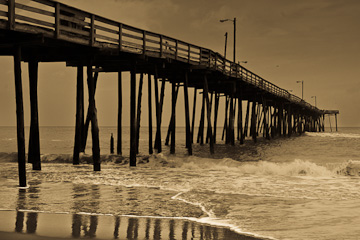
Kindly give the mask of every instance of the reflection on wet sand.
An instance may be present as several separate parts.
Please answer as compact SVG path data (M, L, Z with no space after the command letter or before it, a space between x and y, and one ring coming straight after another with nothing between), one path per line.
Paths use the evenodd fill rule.
M226 228L221 228L199 223L184 219L173 218L162 218L119 216L108 216L88 213L97 213L101 199L100 186L96 185L73 185L72 198L73 196L73 205L72 210L78 213L72 214L57 214L32 212L23 211L24 209L37 211L34 209L27 209L27 202L32 200L32 198L40 198L39 183L35 183L28 189L19 189L17 202L17 206L15 226L15 232L24 233L24 222L26 217L26 233L52 237L81 238L122 239L139 239L154 240L169 239L171 240L180 239L184 240L189 239L206 240L231 239L253 240L257 238L242 236ZM134 193L129 195L128 201L136 197ZM61 229L61 231L49 231L49 229Z
M22 210L27 209L27 201L31 201L35 199L37 200L39 197L40 190L39 185L42 183L39 181L31 181L33 182L29 182L30 186L28 189L25 189L19 188L18 193L17 206L16 217L15 228L15 232L23 233L23 227L24 229L25 212L21 211ZM26 225L26 233L32 234L36 232L37 227L37 223L38 213L36 212L28 212L26 215L27 216ZM38 209L37 207L33 207L31 210L37 211Z
M98 237L102 239L135 239L158 240L167 239L171 240L180 239L184 240L188 239L209 240L229 239L234 240L253 240L257 238L242 236L228 229L204 225L186 220L178 219L145 218L129 217L118 217L91 215L74 214L65 216L69 219L62 224L69 223L69 232L65 235L69 238L93 238ZM52 214L27 212L16 212L16 226L15 231L22 233L23 227L24 215L27 216L26 227L26 233L31 234L36 234L46 236L46 234L36 231L38 223L38 217L40 218L44 215L50 215ZM112 232L112 236L104 236L96 234L98 230ZM107 225L108 219L103 223L101 222L107 218L112 218L113 226ZM54 221L61 214L54 214ZM64 237L64 232L61 236L51 235L51 237ZM46 223L49 224L57 224L55 223Z

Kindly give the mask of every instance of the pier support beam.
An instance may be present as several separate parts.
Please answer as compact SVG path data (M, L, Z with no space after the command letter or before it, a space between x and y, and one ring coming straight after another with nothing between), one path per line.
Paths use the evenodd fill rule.
M235 145L234 134L234 101L234 93L232 93L230 97L230 106L229 115L228 132L227 137L229 138L229 142L231 145Z
M224 125L222 135L222 139L223 141L226 133L227 136L228 128L228 112L229 102L229 98L230 97L226 96L225 107L225 114ZM226 140L227 141L227 137ZM225 142L227 143L229 142Z
M337 118L337 114L335 114L335 119L336 129L336 133L338 130Z
M28 67L29 65L29 83L30 93L31 115L31 120L30 129L29 142L28 161L33 164L33 170L41 170L40 147L39 129L38 112L38 90L37 92L38 86L38 61L30 61Z
M214 143L216 143L217 126L218 112L219 106L220 94L216 92L215 93L215 101L214 118L214 134L213 132L214 139Z
M151 79L151 75L149 72L148 77L148 119L149 137L149 154L153 154L152 139L152 102Z
M76 97L76 114L75 139L73 155L73 165L78 165L79 163L79 156L81 149L83 132L84 130L84 99L83 70L83 66L78 66L77 69L77 83L76 90L77 88Z
M238 139L240 142L240 144L243 144L244 142L243 125L242 107L242 101L241 97L238 97Z
M170 137L172 129L172 126L175 120L174 117L176 116L171 115L168 127L167 135L165 141L165 145L168 146L170 141ZM178 93L179 89L179 86L176 87L175 98L175 106L177 102Z
M257 136L256 121L257 123L256 104L257 106L256 100L253 100L252 105L251 120L251 124L250 128L251 136L254 142L257 142Z
M269 108L268 106L265 98L263 98L263 109L264 115L263 119L264 127L264 133L267 140L270 140L269 127L269 123L271 119L268 119L268 117L269 113L268 115Z
M136 166L136 117L135 113L136 109L136 71L134 67L131 71L130 88L130 167L135 166Z
M205 96L203 91L202 98L202 105L200 121L199 126L198 132L197 143L201 143L199 144L202 145L204 144L204 127L205 111Z
M185 111L185 115L186 133L186 147L188 150L188 154L191 155L192 155L192 143L191 139L190 120L189 106L188 89L188 74L186 71L185 75L184 86L184 97Z
M99 134L99 130L97 117L97 113L95 101L95 80L92 73L92 67L90 64L87 68L88 92L89 90L89 114L91 123L92 143L92 149L93 161L94 171L99 171L101 170L100 163L100 153Z
M192 119L191 132L191 143L194 143L194 130L195 124L196 108L196 104L197 94L197 90L198 89L194 88L194 92L193 107Z
M289 103L288 108L287 115L288 119L287 117L288 123L288 137L291 137L292 133L292 117L291 106Z
M210 143L210 153L213 154L214 154L214 143L212 134L211 119L211 115L210 104L208 94L208 83L206 75L204 75L204 95L206 103L207 113L207 123L209 127Z
M247 106L245 118L244 132L243 136L244 134L244 137L247 137L248 135L248 128L249 116L250 106L250 102L248 99L247 104Z
M212 108L212 107L214 95L215 94L211 93L210 106L210 114L211 116ZM209 143L209 137L210 139L209 130L209 125L207 128L206 140L206 144Z
M159 128L157 128L155 143L155 144L154 148L158 150L158 152L159 154L162 150L161 142L162 144L161 137L161 125L162 119L163 105L165 89L165 81L166 80L162 79L161 91L160 95L159 106L159 118L160 124ZM155 73L157 77L157 69L154 70L156 70ZM155 78L158 79L158 77Z
M17 130L17 137L18 159L19 185L21 187L26 187L26 170L25 145L24 122L23 99L22 85L21 66L21 47L17 47L14 54L14 68L15 82L16 104L16 108Z
M171 109L172 113L171 118L172 118L171 125L171 139L170 154L175 154L175 145L176 127L176 105L177 95L176 82L173 82L171 83L172 87L172 105Z
M118 72L118 113L117 132L117 154L120 155L122 154L122 72Z
M139 143L140 133L141 113L142 99L142 95L143 81L144 75L142 72L140 75L139 89L138 92L137 108L136 123L136 152L138 155L139 151Z
M90 107L89 105L86 118L84 126L83 136L82 137L82 141L81 152L85 152L87 142L88 132L89 127L91 119L91 114ZM97 71L93 76L91 71L91 78L93 79L94 83L94 98L95 96L95 95L97 83L99 73ZM88 78L89 80L90 73L89 71L88 74ZM96 109L96 106L95 107Z
M158 150L157 151L159 154L162 150L161 145L161 100L159 99L158 80L157 68L155 68L154 83L155 98L156 110L156 134L154 148Z

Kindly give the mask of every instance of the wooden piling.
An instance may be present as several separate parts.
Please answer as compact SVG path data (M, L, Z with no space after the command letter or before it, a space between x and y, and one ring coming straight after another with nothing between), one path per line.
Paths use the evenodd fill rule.
M209 142L210 136L209 126L207 127L206 140L206 144ZM213 99L214 95L215 94L211 93L210 106L210 113L211 115L212 109Z
M159 122L160 124L158 128L157 129L156 133L155 144L154 148L158 150L158 154L159 153L162 151L161 142L161 125L162 119L163 103L164 99L165 85L165 81L163 78L162 83L160 96L159 105ZM155 69L156 79L158 79L157 73L157 69Z
M17 137L18 159L19 185L21 187L26 187L26 170L25 145L24 122L23 99L22 85L21 66L21 47L17 47L14 53L14 66L15 84L16 106L17 131Z
M75 138L73 156L73 165L78 165L79 163L79 155L81 150L82 140L82 128L84 128L84 111L83 101L84 97L83 70L83 66L78 66L77 69L77 83L76 90L77 88L76 97L76 115Z
M247 137L248 136L248 132L249 118L250 105L250 101L248 99L247 104L247 106L245 118L244 133L244 137Z
M210 153L213 154L214 154L214 143L212 134L211 121L211 115L210 104L208 94L208 83L206 75L204 75L204 95L206 103L207 115L207 125L208 123L210 134L209 132L210 138Z
M114 154L114 140L113 133L111 133L110 142L110 154Z
M251 136L254 142L257 142L257 138L256 125L257 118L256 109L256 100L253 100L252 105L252 109L251 124L250 128Z
M88 132L89 127L91 119L90 109L90 105L89 104L87 114L84 126L83 136L82 137L82 141L81 152L85 152L87 142ZM94 95L95 97L97 82L99 73L97 71L93 76L91 72L91 76L94 82ZM90 74L89 72L88 74ZM88 77L89 79L89 76Z
M135 113L136 107L136 71L134 67L131 71L130 90L130 166L136 166L136 117Z
M222 140L224 140L224 135L227 134L228 122L228 112L229 102L229 98L230 97L226 96L225 107L225 114L224 125L222 135Z
M118 113L117 132L117 154L120 155L122 154L122 73L120 70L118 73Z
M162 149L161 148L161 137L158 136L158 135L161 131L161 111L158 86L158 81L157 68L155 68L154 81L154 89L156 109L156 131L155 144L154 148L157 149L158 153L160 153ZM159 141L160 138L160 143Z
M197 90L198 89L194 88L194 92L193 105L192 120L191 131L191 143L194 143L194 130L195 124L196 110L196 106L197 94Z
M215 101L214 118L214 134L213 132L214 143L216 143L217 126L218 113L219 105L220 94L219 93L215 93Z
M175 154L175 145L176 121L176 100L177 96L176 86L176 82L172 82L172 105L171 110L172 112L171 117L172 115L171 133L171 139L170 154Z
M137 107L136 124L136 152L138 155L139 151L139 144L140 132L141 116L142 98L142 94L143 82L144 74L142 73L141 72L140 77L138 93Z
M92 149L93 161L94 171L99 171L101 170L100 161L100 153L99 134L99 130L97 117L97 113L95 101L95 80L92 73L92 66L90 65L88 66L87 67L87 74L89 97L89 112L91 124L92 144Z
M273 106L271 111L270 109L271 117L271 122L270 120L271 128L271 138L274 138L276 133L275 129L276 127L276 108L274 107Z
M151 79L151 75L149 72L148 77L148 119L149 137L149 154L153 154L152 141L152 102Z
M260 111L261 106L260 108L260 103L258 103L258 112L256 112L260 115L258 115L257 124L257 135L258 137L261 130L264 134L264 131L262 130L263 126L264 126L262 121L261 121L263 117L263 106L261 110Z
M37 89L38 83L38 61L30 61L28 65L29 69L29 82L30 94L31 116L30 133L29 138L29 142L28 161L33 163L33 170L41 170L40 147L39 127L38 114L38 93Z
M277 124L277 135L280 136L282 135L282 124L283 120L282 122L283 116L283 107L281 103L279 103L278 108L278 112L277 110L278 115L277 120L278 121Z
M192 155L192 144L191 139L190 120L189 106L188 89L188 74L186 71L185 75L184 84L184 96L185 112L185 116L186 134L186 146L188 150L188 154L191 155Z
M204 144L204 129L205 107L205 95L203 91L202 98L202 103L201 114L199 126L198 132L197 143L201 143L199 144L202 145Z
M235 115L234 110L234 93L232 93L232 95L230 97L230 114L228 126L229 134L226 135L230 138L229 139L228 141L231 145L235 145L234 134L234 119Z
M169 122L167 134L165 141L165 145L167 146L169 145L170 137L172 129L173 121L174 121L174 117L175 116L171 115ZM178 95L179 87L179 86L176 87L175 99L175 103L176 105Z
M243 124L242 107L242 101L241 97L238 97L238 138L240 142L240 144L243 144L244 142L243 128Z
M264 116L263 120L264 124L264 130L265 136L267 140L270 140L269 127L268 122L269 124L270 119L268 119L268 112L269 110L266 99L264 97L263 99L263 106Z
M338 130L337 118L337 114L335 114L335 119L336 129L336 133Z
M288 108L287 114L288 118L287 117L288 122L287 124L288 126L288 137L291 137L292 133L292 117L291 106L289 103Z

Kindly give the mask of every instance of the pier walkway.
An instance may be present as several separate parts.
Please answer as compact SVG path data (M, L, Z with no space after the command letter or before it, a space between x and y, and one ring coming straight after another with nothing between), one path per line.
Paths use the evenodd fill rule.
M321 110L304 101L298 97L275 85L242 66L226 59L220 54L209 49L198 46L167 36L124 24L50 0L33 0L22 2L15 0L0 0L0 56L14 56L14 71L15 75L20 186L26 186L25 169L25 149L21 65L21 61L29 63L31 118L29 149L29 160L37 171L41 169L40 156L37 93L38 63L43 62L66 62L67 66L78 68L77 86L75 144L74 149L74 164L79 164L79 153L85 149L87 134L90 123L92 134L94 170L100 171L100 151L95 94L97 78L100 72L118 72L119 109L117 141L117 154L121 154L122 83L122 72L130 72L131 80L130 112L131 128L130 166L135 166L138 147L141 107L141 96L144 74L148 74L149 94L149 154L153 153L151 97L155 98L156 120L155 149L160 153L162 145L160 129L162 122L162 117L165 83L170 83L172 91L171 118L165 144L170 144L170 152L175 154L176 100L179 88L183 87L185 99L186 146L190 155L195 136L200 144L208 141L211 153L215 151L214 147L220 97L226 97L224 135L227 144L234 144L237 139L242 145L245 137L251 136L255 142L260 133L268 139L278 136L290 136L294 133L300 134L306 131L324 131L324 118L326 114L337 115L338 111ZM198 135L194 136L196 97L201 92L202 108ZM87 67L87 79L89 94L89 105L87 115L84 114L84 80L83 67ZM191 121L188 88L194 89L193 108ZM139 94L136 101L136 74L140 74ZM247 101L247 108L242 112L243 101ZM204 132L205 124L209 127ZM161 88L157 85L161 80Z

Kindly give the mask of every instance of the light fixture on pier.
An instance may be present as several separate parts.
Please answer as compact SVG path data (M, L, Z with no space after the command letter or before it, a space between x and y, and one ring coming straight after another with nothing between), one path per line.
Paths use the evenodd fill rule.
M317 107L317 103L316 96L312 96L310 97L315 99L315 107Z
M301 81L296 81L296 83L301 83L302 87L302 101L304 98L303 99L304 87L304 81L303 80Z
M221 22L232 21L234 25L234 42L233 57L233 62L236 63L236 18L232 19L223 19L219 21Z

